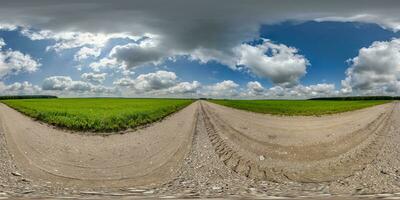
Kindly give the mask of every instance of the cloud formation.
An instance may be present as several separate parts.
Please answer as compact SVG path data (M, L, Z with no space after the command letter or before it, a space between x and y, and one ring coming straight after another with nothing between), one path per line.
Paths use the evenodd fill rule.
M357 57L350 59L349 62L351 65L346 72L346 78L342 82L342 92L347 94L351 93L370 94L387 94L400 92L400 39L394 39L390 41L384 41L374 42L371 46L360 49Z
M0 6L0 30L16 30L18 25L22 26L21 33L32 40L43 40L50 39L56 41L47 50L59 52L69 49L76 49L75 61L80 62L90 58L96 60L89 66L97 73L106 68L115 68L123 72L145 65L156 65L169 58L182 55L204 63L211 61L219 62L235 70L243 68L259 77L270 80L274 84L273 88L263 90L261 84L253 83L247 85L247 89L253 94L260 95L268 91L272 94L290 93L297 94L322 94L321 88L332 91L332 84L323 84L312 86L302 86L300 80L306 73L306 68L309 64L306 58L295 48L265 40L262 44L254 45L247 43L259 39L259 25L277 23L289 20L302 21L312 20L319 21L345 21L375 23L385 28L395 31L400 30L399 1L386 0L382 1L357 0L351 1L332 1L304 0L296 4L289 0L275 1L234 1L229 0L213 1L209 0L197 1L172 0L162 6L157 6L160 2L156 0L140 1L119 0L115 3L106 0L70 2L43 0L32 1L14 0ZM342 93L348 94L357 91L366 92L378 91L387 93L399 91L398 75L398 42L395 40L386 42L376 42L369 47L361 49L358 56L351 60L351 65L342 84L343 88ZM175 78L156 74L134 79L122 79L115 81L116 85L128 86L137 92L159 91L174 88L178 91L183 88L197 90L200 83L194 81L181 83ZM41 64L30 56L17 51L4 50L5 44L0 42L0 79L10 74L36 71ZM80 81L68 80L60 78L53 85L69 82L65 90L94 90L95 83L88 76ZM233 82L225 81L213 86L204 86L213 91L226 91L233 95L238 95L239 86ZM112 39L129 39L129 43L116 45L104 59L100 57L102 51Z
M62 95L69 94L75 95L80 94L115 94L118 92L115 88L102 86L103 85L94 85L90 83L82 81L78 81L72 80L72 78L68 76L53 76L45 79L42 84L42 90L45 91L55 92L57 95L57 92L66 92L61 94L64 94Z
M41 88L26 81L22 82L14 82L13 84L7 85L6 85L2 82L0 82L0 91L2 95L24 95L39 94L37 93L41 92Z
M106 78L107 73L97 73L99 74L93 73L84 73L81 75L81 79L87 82L90 82L95 84L99 84L103 83L103 82Z
M14 51L10 49L6 50L4 48L6 44L2 38L0 38L0 79L6 76L7 75L13 74L17 74L23 72L33 72L37 70L41 65L38 61L34 60L30 55L21 53L20 51Z
M269 44L269 48L281 48L283 53L269 59L257 52L262 50L267 45L253 47L249 45L239 46L245 42L251 41L258 38L258 32L261 24L270 24L289 20L304 21L308 20L325 21L329 20L338 21L354 21L374 23L395 31L400 30L400 16L398 9L400 2L388 0L383 2L355 0L351 1L335 1L323 2L315 0L303 0L298 5L289 0L278 1L232 1L228 0L216 1L207 0L197 2L193 1L173 0L162 6L153 6L161 3L155 0L143 1L135 1L120 0L116 3L105 0L89 1L81 1L72 3L47 0L41 0L30 2L16 0L3 5L0 9L0 24L12 24L36 28L42 31L36 32L28 28L23 29L23 34L32 39L53 39L57 42L49 48L57 51L74 48L80 49L75 56L75 60L83 60L91 57L98 58L100 49L112 38L128 38L134 40L148 36L152 40L156 39L156 44L140 43L132 43L115 47L109 58L103 59L91 66L97 70L106 65L121 65L130 68L148 64L156 64L167 58L177 55L188 55L192 58L204 62L214 60L233 68L238 63L230 58L235 56L235 48L239 47L244 51L239 63L245 65L256 75L270 79L273 83L295 85L298 80L305 72L302 67L306 64L304 59L290 55L298 52L290 47L284 51L280 45L273 47ZM277 66L280 58L285 56L290 60L284 64L290 67L264 67L268 65ZM258 56L263 61L255 62L245 58ZM69 14L72 9L74 14Z
M275 84L285 86L289 86L297 85L300 78L305 75L306 71L306 66L310 64L307 59L303 56L298 54L298 50L292 47L287 46L282 44L274 44L267 40L264 40L263 43L255 46L244 44L237 48L236 49L238 56L238 65L246 66L249 70L255 74L260 77L269 79Z
M238 92L239 86L239 85L233 81L231 80L224 80L224 81L216 83L213 85L207 86L206 85L205 90L203 93L204 96L208 96L221 98L226 97L234 97L239 95L239 90Z
M129 78L122 78L114 81L114 85L128 89L131 94L136 95L184 95L193 95L198 93L201 85L198 81L188 82L179 82L177 75L173 72L165 71L161 70L153 73L142 74L137 77L133 79Z

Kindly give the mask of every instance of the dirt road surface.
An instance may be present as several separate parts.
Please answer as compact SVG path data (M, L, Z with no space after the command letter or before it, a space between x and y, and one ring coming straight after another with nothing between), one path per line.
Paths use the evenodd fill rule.
M355 111L319 117L281 117L254 113L233 109L203 101L198 101L165 119L148 127L122 135L100 136L86 136L82 134L63 131L35 121L1 104L0 113L0 199L12 197L66 197L77 198L104 197L108 199L115 198L134 198L157 197L168 198L233 197L262 198L289 197L327 197L336 198L369 197L392 198L400 197L400 126L400 103L391 103Z

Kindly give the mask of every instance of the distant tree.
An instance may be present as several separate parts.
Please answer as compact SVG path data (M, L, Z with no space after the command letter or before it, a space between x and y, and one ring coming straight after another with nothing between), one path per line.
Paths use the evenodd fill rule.
M43 99L58 98L57 96L47 95L11 95L9 96L0 96L0 100L4 100L17 99Z

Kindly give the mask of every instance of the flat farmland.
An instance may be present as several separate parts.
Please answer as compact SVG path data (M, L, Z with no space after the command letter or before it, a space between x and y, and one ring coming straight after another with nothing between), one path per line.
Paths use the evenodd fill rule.
M3 100L1 102L33 118L58 127L79 131L102 132L109 132L120 131L136 127L160 120L169 115L191 104L194 100L184 99L148 99L100 98L75 98L73 99L35 99L13 100Z
M382 104L390 102L385 100L346 101L336 100L338 101L324 100L210 100L210 102L234 108L260 113L270 114L275 115L286 115L291 116L295 115L306 116L315 116L328 114L332 114L360 109L368 107Z

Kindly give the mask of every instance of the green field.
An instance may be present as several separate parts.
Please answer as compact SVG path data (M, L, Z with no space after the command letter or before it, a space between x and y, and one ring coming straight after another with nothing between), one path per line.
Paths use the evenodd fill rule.
M56 126L69 129L81 131L102 132L108 132L125 130L129 128L135 128L142 125L157 121L185 107L193 102L193 100L175 99L146 99L98 98L89 99L83 98L77 99L36 99L14 100L6 100L0 101L11 107L29 116Z
M338 113L342 112L355 110L364 108L389 102L384 100L346 101L311 100L210 100L210 102L216 103L222 105L239 109L251 111L260 113L264 113L276 115L302 115L306 116L330 114Z

